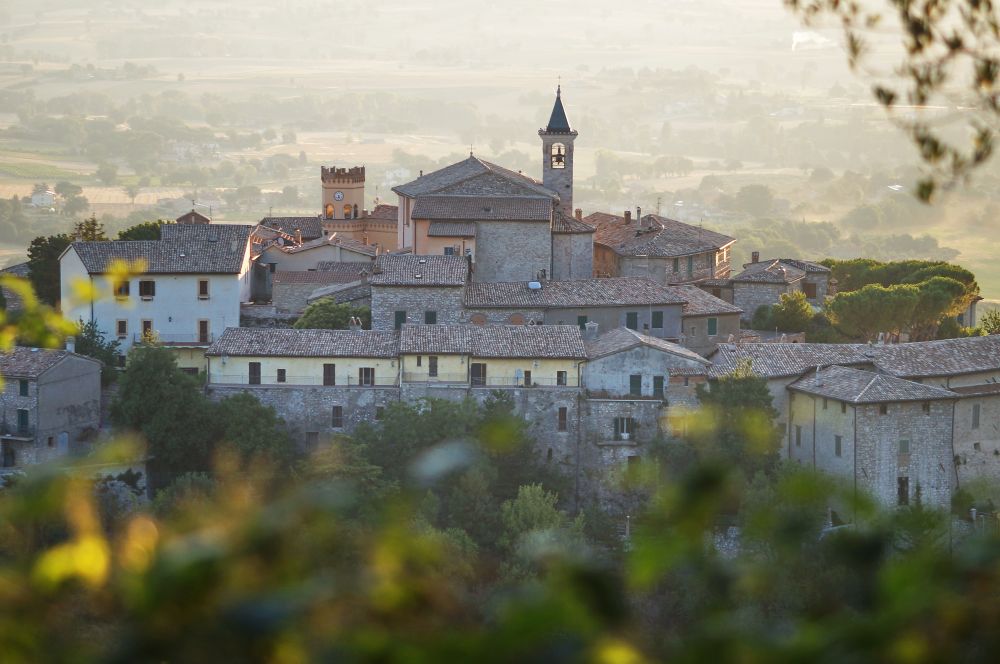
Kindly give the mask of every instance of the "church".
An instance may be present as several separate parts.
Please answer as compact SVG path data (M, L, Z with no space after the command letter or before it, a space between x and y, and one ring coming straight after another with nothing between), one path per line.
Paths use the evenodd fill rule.
M472 154L466 159L393 188L398 197L397 246L418 255L456 255L468 257L473 266L473 279L480 282L590 279L593 275L593 227L581 221L582 212L573 208L574 143L579 133L570 127L559 88L547 127L538 130L542 153L542 181L478 158Z

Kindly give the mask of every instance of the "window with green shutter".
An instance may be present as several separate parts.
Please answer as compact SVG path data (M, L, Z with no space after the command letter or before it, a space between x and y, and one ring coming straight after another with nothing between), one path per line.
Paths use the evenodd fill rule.
M717 335L718 331L718 323L717 318L708 318L707 322L708 334L710 336Z
M662 311L653 311L652 314L651 326L655 329L662 329L663 327L664 316Z

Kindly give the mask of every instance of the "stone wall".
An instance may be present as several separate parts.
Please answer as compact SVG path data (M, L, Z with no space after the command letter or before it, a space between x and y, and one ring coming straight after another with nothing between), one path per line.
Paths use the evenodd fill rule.
M552 278L556 280L565 280L588 279L594 277L594 262L593 233L553 233L552 238Z
M395 311L406 311L406 323L424 324L426 311L435 311L437 315L437 324L457 324L463 322L463 298L464 288L460 286L454 287L372 286L372 330L395 330Z
M693 370L706 370L705 365L694 360L641 345L626 351L617 353L593 360L584 365L583 376L584 386L590 396L607 396L613 398L630 397L630 376L635 375L641 376L641 392L639 396L661 400L665 398L667 387L673 374L689 373ZM663 377L663 389L658 392L654 389L655 376Z
M278 313L287 314L301 314L307 306L308 296L323 284L313 283L279 283L272 285L272 304Z
M731 335L738 339L740 330L740 313L728 313L711 316L684 316L683 321L684 346L702 355L707 355L716 349L718 343L726 343ZM708 318L716 318L717 333L711 337L708 333Z
M979 478L984 478L995 481L1000 480L1000 394L968 395L955 403L954 444L957 470L960 483ZM978 406L978 426L974 426L974 409Z
M823 305L829 292L829 283L830 273L807 273L803 281L805 283L814 284L816 288L816 298L807 298L810 304L817 306Z
M536 280L540 271L551 274L551 231L548 222L521 222L507 221L489 222L479 221L477 225L476 252L474 271L474 280L482 282L517 281Z
M762 306L770 306L778 302L781 294L801 289L796 285L761 283L744 283L738 282L733 284L733 304L743 309L742 319L749 322L758 308Z
M298 318L298 314L280 313L274 305L268 304L242 304L240 311L240 327L277 329L290 328Z

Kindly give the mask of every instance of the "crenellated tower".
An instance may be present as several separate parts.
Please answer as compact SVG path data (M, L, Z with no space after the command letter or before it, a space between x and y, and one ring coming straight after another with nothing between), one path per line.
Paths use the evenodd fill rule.
M360 218L364 210L365 182L365 166L356 166L351 168L321 167L323 218L340 220Z

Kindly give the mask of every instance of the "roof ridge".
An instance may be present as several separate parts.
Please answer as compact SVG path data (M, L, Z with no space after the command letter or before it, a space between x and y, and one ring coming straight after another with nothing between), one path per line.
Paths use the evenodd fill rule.
M875 373L871 380L869 382L855 397L855 401L860 401L864 395L880 376L880 374Z

